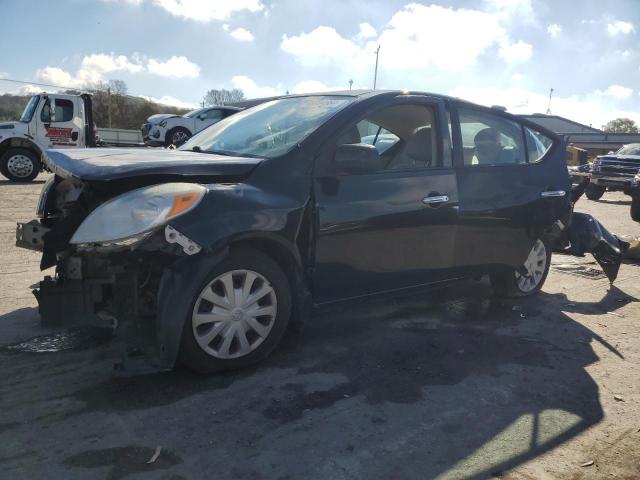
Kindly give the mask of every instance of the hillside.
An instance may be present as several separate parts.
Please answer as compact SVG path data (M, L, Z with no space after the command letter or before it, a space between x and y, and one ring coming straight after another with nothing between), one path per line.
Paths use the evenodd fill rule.
M160 104L149 101L143 98L126 95L111 95L111 128L134 129L139 129L142 124L151 115L159 113L172 113L181 115L189 110ZM26 96L7 94L2 94L0 98L0 121L17 120L20 116L30 97ZM108 127L108 97L105 92L97 92L93 94L94 120L98 127Z

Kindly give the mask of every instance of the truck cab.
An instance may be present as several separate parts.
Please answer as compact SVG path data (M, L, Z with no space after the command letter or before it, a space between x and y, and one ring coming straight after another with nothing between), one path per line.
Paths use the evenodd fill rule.
M92 117L91 99L90 95L50 94L45 93L32 96L18 121L0 123L0 173L12 181L32 181L43 168L40 158L43 152L51 148L65 148L95 146L95 134Z

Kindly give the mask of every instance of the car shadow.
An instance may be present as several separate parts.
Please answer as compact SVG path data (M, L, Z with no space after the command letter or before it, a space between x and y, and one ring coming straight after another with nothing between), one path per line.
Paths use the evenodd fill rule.
M23 185L27 186L33 184L43 184L47 181L38 179L26 182L16 182L2 179L1 181L0 179L0 186L7 185L13 185L17 186L19 185Z
M288 334L274 354L258 368L204 377L179 369L173 372L118 379L88 366L83 352L67 353L32 367L46 369L58 361L74 371L73 382L65 382L61 373L50 388L51 402L69 407L49 412L43 403L40 420L62 427L103 413L109 423L117 414L125 423L151 425L155 443L169 446L185 463L171 468L173 473L189 477L212 469L221 478L253 478L270 464L268 478L485 478L501 474L569 440L599 422L603 416L598 387L585 368L598 360L591 343L597 342L618 359L624 355L584 325L573 320L568 314L599 315L638 300L613 286L598 302L570 302L564 294L539 293L538 297L508 300L493 297L486 282L465 281L436 291L392 300L364 301L356 306L339 307L310 319L301 334ZM101 434L102 423L83 425L85 438ZM6 369L24 354L2 359ZM28 403L20 405L23 412L37 407ZM127 442L137 441L130 426ZM88 370L82 382L77 369ZM109 448L117 438L103 439ZM211 437L211 427L224 433ZM198 465L199 471L189 471L187 465ZM30 399L28 384L21 394ZM31 448L38 448L34 437Z
M620 205L627 205L627 206L631 205L631 200L614 200L604 199L603 198L596 200L591 200L600 203L609 204Z

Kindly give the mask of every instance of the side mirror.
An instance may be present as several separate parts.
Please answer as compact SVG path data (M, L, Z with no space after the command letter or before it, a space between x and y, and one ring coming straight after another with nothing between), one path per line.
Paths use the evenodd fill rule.
M615 153L615 152L611 150L606 154L611 155Z
M52 100L51 98L47 97L43 106L43 116L49 120L44 123L50 123L55 122L55 99Z
M207 119L206 118L206 115L204 114L199 114L198 117L198 119L203 120Z
M384 168L383 162L375 146L366 144L358 143L360 144L343 144L338 147L334 159L336 173L341 174L367 174L376 172Z

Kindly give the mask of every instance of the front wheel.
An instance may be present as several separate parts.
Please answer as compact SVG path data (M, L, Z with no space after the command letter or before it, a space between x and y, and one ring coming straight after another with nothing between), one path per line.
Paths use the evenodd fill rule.
M0 161L0 172L12 182L28 182L33 180L39 173L41 169L40 163L35 153L29 150L22 148L11 148L4 153Z
M291 313L291 290L286 275L271 258L255 250L243 249L234 251L205 276L201 286L193 294L192 307L184 324L180 355L182 362L194 370L204 373L228 370L244 367L264 359L277 345L285 332Z
M172 129L167 132L165 138L165 142L166 146L174 145L177 147L181 145L187 141L191 137L191 133L185 128L181 127L177 127Z
M586 197L591 200L599 200L604 194L606 190L606 187L591 184L587 186L585 193Z
M536 294L542 287L547 277L551 262L551 248L548 242L542 239L538 239L534 244L525 262L521 268L517 269L510 269L500 272L491 274L490 279L495 291L499 295L510 297L517 297L530 296Z

